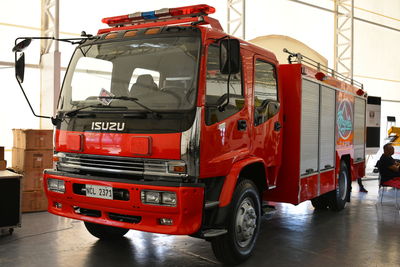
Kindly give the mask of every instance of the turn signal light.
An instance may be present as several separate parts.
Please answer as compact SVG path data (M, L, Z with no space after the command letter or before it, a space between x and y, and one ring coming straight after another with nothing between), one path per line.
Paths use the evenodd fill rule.
M147 30L146 30L145 34L148 35L146 34L150 35L157 34L160 32L160 28L151 28Z
M358 94L356 95L363 96L364 95L364 91L362 89L358 89L356 93Z
M133 37L137 35L138 31L136 30L131 30L133 31L128 31L124 34L124 38L129 37Z
M53 155L53 162L59 162L63 160L66 156L64 153L57 153Z
M171 173L185 174L187 170L186 169L186 164L184 162L180 162L172 161L168 163L168 172Z
M108 34L105 38L106 39L113 39L117 37L118 35L118 33L112 33Z

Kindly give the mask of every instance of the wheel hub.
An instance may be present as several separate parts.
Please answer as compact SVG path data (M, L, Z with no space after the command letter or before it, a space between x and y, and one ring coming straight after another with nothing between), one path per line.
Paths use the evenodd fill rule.
M242 202L238 209L236 219L236 226L235 228L236 232L236 236L239 246L244 247L248 245L251 241L253 237L256 228L257 216L254 207L253 203L250 198L245 198Z
M348 184L347 183L347 174L346 172L342 172L340 176L341 176L339 180L339 195L341 200L345 200L347 193Z

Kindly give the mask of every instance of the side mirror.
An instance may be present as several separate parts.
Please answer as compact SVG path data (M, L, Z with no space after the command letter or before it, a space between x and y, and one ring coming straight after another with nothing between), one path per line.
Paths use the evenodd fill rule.
M13 47L12 52L22 52L25 48L29 46L32 40L31 38L26 38L28 39L25 39L20 42Z
M21 83L23 83L24 79L25 61L25 56L22 52L18 59L15 63L15 71L17 80Z
M235 39L224 39L220 41L220 61L219 59L220 67L220 72L223 74L235 74L239 73L240 69L240 44L239 40Z

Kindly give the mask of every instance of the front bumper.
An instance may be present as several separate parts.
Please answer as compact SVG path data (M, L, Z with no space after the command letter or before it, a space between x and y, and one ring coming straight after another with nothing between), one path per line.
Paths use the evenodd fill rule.
M46 170L44 176L45 189L48 200L48 211L53 214L89 222L155 233L182 235L187 235L195 233L200 229L202 221L202 215L204 204L204 187L200 184L178 184L168 185L164 183L155 186L155 182L140 182L136 183L130 180L124 181L110 179L90 177L90 179L83 176L71 175L61 172ZM129 200L112 200L88 197L84 195L74 193L73 188L73 184L86 184L108 186L129 191ZM142 203L140 194L142 190L149 190L168 191L175 192L177 197L177 203L176 207L149 205ZM47 178L61 179L65 181L65 193L59 193L47 190ZM84 215L76 211L80 209L96 211L96 216ZM115 217L115 213L120 217L127 216L136 218L134 222L126 222ZM163 218L173 219L173 225L161 225L159 220Z

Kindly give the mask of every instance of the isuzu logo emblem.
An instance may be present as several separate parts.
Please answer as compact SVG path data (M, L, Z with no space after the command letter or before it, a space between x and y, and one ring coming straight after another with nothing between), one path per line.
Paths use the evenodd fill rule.
M123 131L125 128L125 123L123 122L92 122L91 129L91 130L98 131Z

